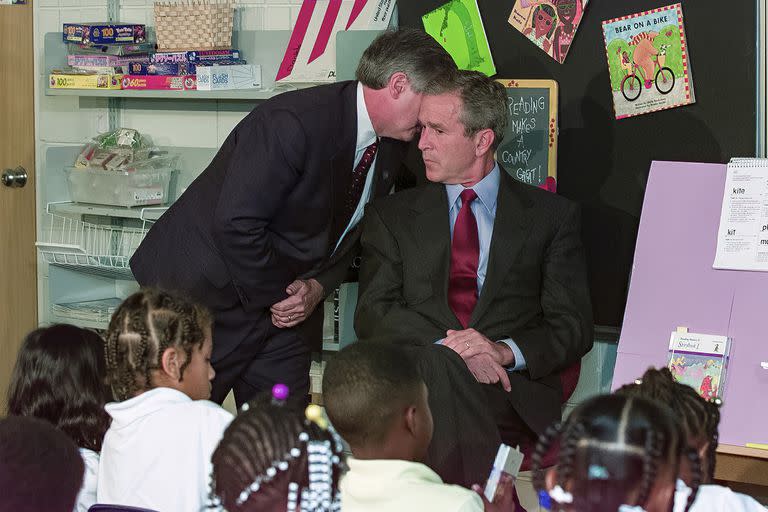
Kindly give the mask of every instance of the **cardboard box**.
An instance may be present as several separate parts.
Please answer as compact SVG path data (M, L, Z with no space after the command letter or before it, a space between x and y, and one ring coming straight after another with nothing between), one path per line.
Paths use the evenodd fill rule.
M122 79L122 88L134 90L176 90L195 89L195 75L124 75Z
M122 75L116 74L51 74L49 77L49 87L55 89L121 89L121 83Z
M197 90L219 90L248 89L261 88L261 69L260 65L239 65L221 66L217 65L209 66L201 66L197 67Z
M131 43L142 43L146 41L146 32L145 25L141 24L109 23L65 23L63 26L63 41L68 42L82 44L102 44Z

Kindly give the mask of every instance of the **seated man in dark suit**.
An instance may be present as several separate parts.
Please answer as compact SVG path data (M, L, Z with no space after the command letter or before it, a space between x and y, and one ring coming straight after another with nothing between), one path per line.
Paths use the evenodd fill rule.
M509 444L531 445L542 431L561 416L561 390L559 372L578 361L592 346L592 318L577 205L566 199L514 180L495 160L494 153L502 139L507 120L505 88L476 72L461 71L445 87L443 93L424 98L419 117L422 129L419 143L429 184L377 200L368 206L361 240L363 248L355 329L361 340L382 340L414 346L430 393L430 404L435 417L435 433L427 462L448 482L468 483L486 477L500 439Z

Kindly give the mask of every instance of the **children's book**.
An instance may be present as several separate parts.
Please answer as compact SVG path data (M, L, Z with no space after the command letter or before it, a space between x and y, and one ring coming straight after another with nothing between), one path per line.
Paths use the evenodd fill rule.
M668 368L677 381L692 386L704 399L722 398L725 382L730 346L730 339L724 336L679 332L673 332L670 338L668 362Z
M426 32L441 44L452 57L459 69L478 71L490 76L495 74L496 70L482 20L476 0L452 0L421 17Z
M563 63L572 45L575 34L582 20L588 0L517 0L507 22L523 34L533 43L558 62Z
M603 29L615 115L619 119L695 103L695 98L690 66L681 3L603 21Z

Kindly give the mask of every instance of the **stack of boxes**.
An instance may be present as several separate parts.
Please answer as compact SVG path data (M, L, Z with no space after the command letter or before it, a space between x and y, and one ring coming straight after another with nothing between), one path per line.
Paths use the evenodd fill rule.
M59 69L52 70L49 83L51 88L92 89L199 90L251 89L261 87L260 65L248 65L238 49L189 50L185 51L157 52L153 43L147 42L145 25L121 23L65 23L63 27L63 40L68 45L67 66Z
M67 67L53 70L50 75L50 88L98 89L120 89L123 75L128 72L130 62L148 62L150 54L154 49L154 45L146 41L146 26L139 24L109 23L65 23L63 27L63 40L68 45Z

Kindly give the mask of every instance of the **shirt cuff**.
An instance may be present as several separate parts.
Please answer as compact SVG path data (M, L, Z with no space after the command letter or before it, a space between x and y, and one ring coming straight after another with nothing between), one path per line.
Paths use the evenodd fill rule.
M526 362L524 357L521 351L515 342L511 339L504 339L499 341L499 343L503 343L507 345L512 351L514 355L514 361L515 363L513 367L507 367L507 372L523 370L527 368Z
M445 339L446 338L442 338L434 342L434 344L442 345Z

